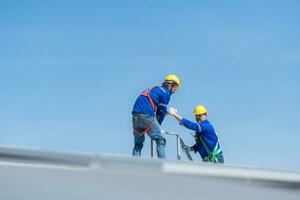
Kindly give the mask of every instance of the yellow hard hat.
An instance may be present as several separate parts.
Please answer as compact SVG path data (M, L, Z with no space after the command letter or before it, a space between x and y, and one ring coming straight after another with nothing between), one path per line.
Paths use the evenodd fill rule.
M202 105L197 105L194 110L194 113L192 114L197 115L207 114L207 112L206 108Z
M173 74L170 74L165 77L165 81L174 81L178 86L182 85L180 83L180 81L179 77Z

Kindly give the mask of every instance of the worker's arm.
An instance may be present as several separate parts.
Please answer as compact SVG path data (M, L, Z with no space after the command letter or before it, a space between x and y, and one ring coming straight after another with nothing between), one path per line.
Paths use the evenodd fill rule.
M201 132L201 128L200 124L192 122L182 117L178 114L176 109L174 108L170 108L168 112L168 113L176 119L180 124L181 125L191 130L193 130L197 132Z
M159 124L161 125L165 117L166 113L166 108L161 107L163 108L158 108L156 113L156 117L157 119Z
M163 121L167 112L167 106L170 100L170 96L168 94L164 94L160 99L160 101L157 107L156 115L157 121L158 119L159 124L162 124Z
M201 128L200 124L196 123L195 123L184 118L182 118L181 122L180 120L180 125L181 125L191 130L193 130L199 133L201 132Z
M175 118L179 123L181 122L183 118L178 114L176 109L174 108L170 108L169 113L169 114Z

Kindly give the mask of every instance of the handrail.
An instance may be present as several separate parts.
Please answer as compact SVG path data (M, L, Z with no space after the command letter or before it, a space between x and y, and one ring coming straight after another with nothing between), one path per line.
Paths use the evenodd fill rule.
M179 134L173 132L163 131L162 131L163 133L168 135L175 136L176 138L176 148L177 160L181 160L181 152L180 139ZM154 143L153 139L149 138L151 139L150 146L150 153L152 159L154 156Z

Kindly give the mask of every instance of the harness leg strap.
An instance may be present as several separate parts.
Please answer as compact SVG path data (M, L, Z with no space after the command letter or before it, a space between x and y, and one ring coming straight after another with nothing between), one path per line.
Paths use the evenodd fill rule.
M135 134L136 134L140 136L144 136L148 131L149 133L149 130L154 126L151 124L149 125L143 130L142 131L136 128L133 129L135 130L133 130Z

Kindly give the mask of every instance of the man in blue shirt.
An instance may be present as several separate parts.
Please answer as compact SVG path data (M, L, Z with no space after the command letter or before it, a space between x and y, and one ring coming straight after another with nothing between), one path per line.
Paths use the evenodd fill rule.
M166 157L165 153L165 149L166 141L162 134L161 125L164 119L167 112L167 106L170 100L171 95L180 87L180 79L176 75L170 74L165 79L161 86L149 88L140 94L135 103L132 112L133 118L132 118L134 138L134 146L132 154L134 156L141 156L141 152L145 138L145 134L147 133L151 139L155 141L156 145L157 153L158 157L163 159Z
M175 108L170 108L168 112L169 114L179 121L181 125L191 130L195 130L195 136L196 144L191 147L187 147L188 150L191 151L199 152L204 162L220 163L224 163L223 153L220 146L217 133L212 125L207 119L207 111L205 107L199 104L194 111L195 118L197 123L192 122L180 116Z

